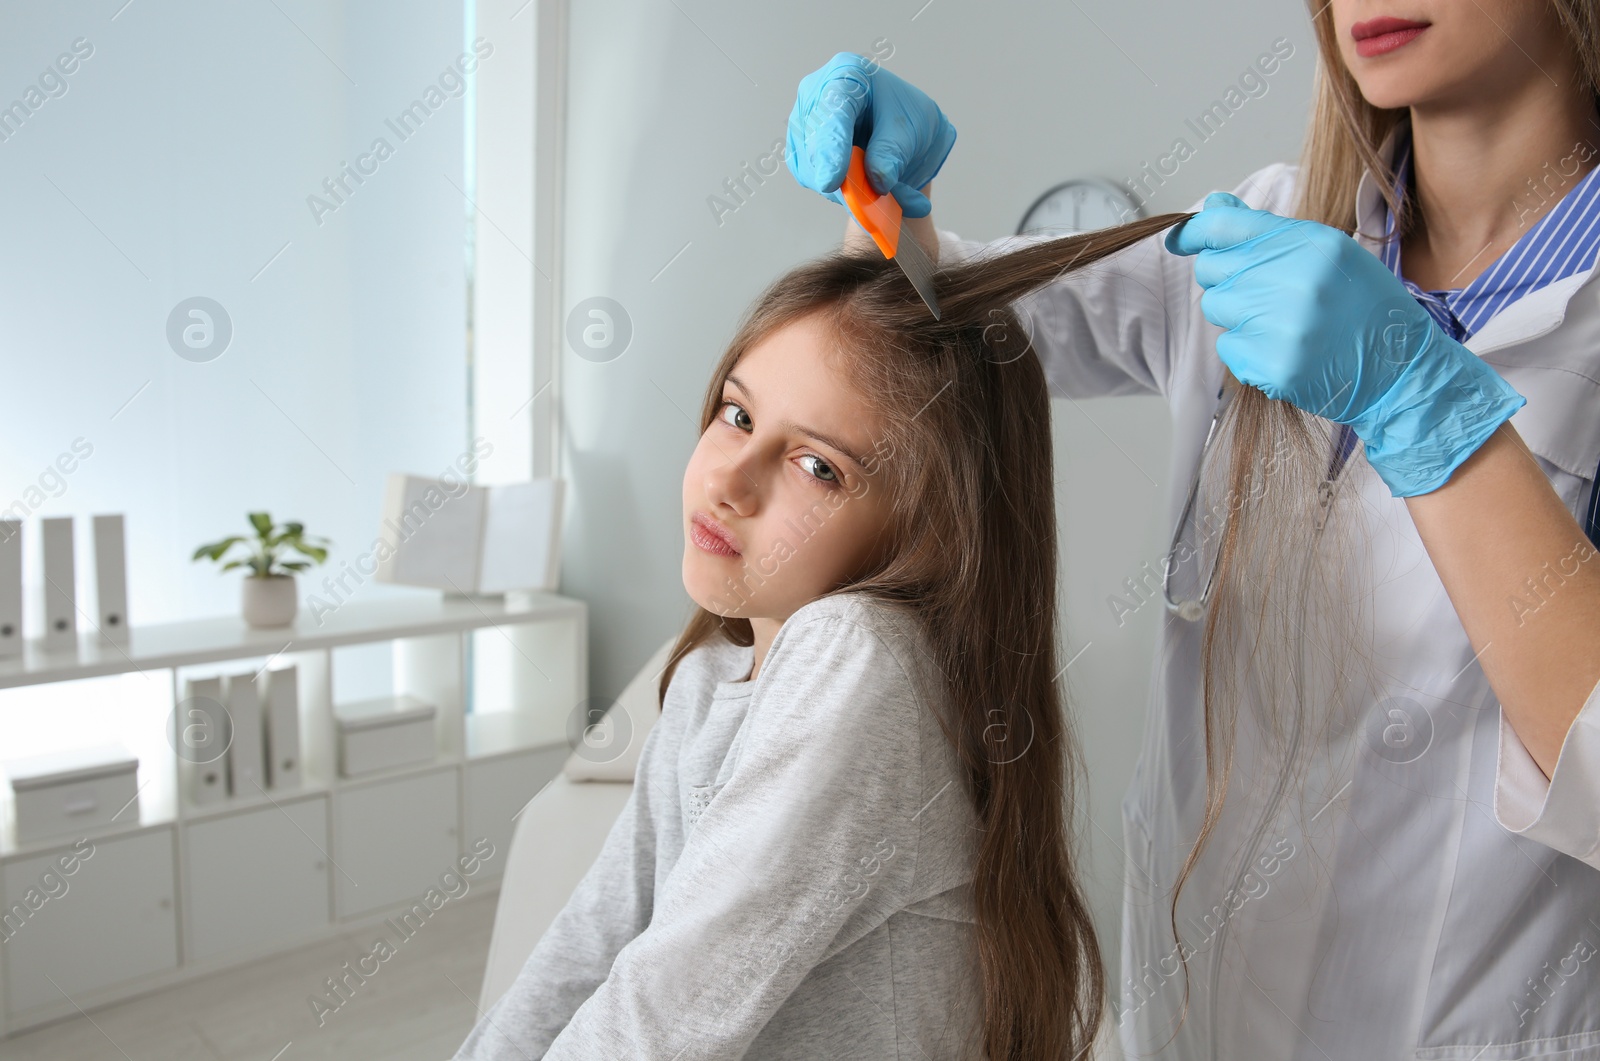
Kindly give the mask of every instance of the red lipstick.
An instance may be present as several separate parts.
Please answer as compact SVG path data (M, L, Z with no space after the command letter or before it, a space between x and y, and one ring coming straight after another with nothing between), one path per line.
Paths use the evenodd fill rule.
M1384 16L1353 24L1350 31L1352 37L1357 43L1357 54L1364 58L1373 57L1389 53L1409 43L1418 37L1431 24Z
M714 555L729 557L741 555L738 544L731 532L714 518L703 512L695 512L691 518L689 532L690 539L700 549Z

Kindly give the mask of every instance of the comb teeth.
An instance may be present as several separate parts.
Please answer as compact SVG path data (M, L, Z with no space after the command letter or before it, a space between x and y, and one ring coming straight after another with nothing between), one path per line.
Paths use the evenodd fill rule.
M917 240L906 229L902 228L893 260L897 262L937 321L941 318L933 281L935 266Z

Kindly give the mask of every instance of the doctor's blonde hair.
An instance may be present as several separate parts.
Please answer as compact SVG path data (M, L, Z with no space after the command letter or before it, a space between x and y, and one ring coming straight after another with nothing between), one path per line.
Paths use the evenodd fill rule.
M942 319L934 320L897 266L877 254L835 253L791 270L756 300L711 376L699 421L702 433L713 423L729 373L752 346L789 323L818 314L831 330L842 369L872 404L884 433L874 448L885 455L871 474L892 499L888 546L879 566L835 589L865 591L918 619L948 691L948 716L938 720L963 766L967 792L983 828L973 869L974 941L982 994L981 1053L993 1061L1061 1061L1088 1056L1102 1025L1106 991L1104 965L1081 881L1075 843L1079 752L1058 679L1057 548L1050 404L1043 368L1011 303L1068 272L1083 269L1191 215L1174 213L1095 233L1037 242L1010 253L944 265L936 276ZM670 655L658 689L663 699L677 663L696 646L718 636L745 647L754 643L749 622L697 608Z

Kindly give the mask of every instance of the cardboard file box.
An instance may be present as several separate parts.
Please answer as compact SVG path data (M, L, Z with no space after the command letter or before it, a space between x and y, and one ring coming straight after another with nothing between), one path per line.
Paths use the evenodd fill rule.
M19 520L0 519L0 658L23 654L23 523Z
M119 824L138 825L138 810L129 806L137 796L137 758L119 745L107 745L10 761L3 766L13 794L17 841L23 843L45 838L94 832Z
M184 697L174 715L175 730L170 736L177 753L183 790L193 805L205 805L223 801L228 795L228 769L227 750L233 738L231 720L226 707L223 679L219 676L187 679L184 686Z
M94 562L97 591L97 629L103 640L125 643L128 639L126 559L123 515L98 515L93 517Z
M44 624L43 647L48 651L71 650L77 647L74 563L74 533L72 516L40 519L44 584L43 588Z
M430 761L436 757L435 728L436 706L411 696L403 695L375 699L340 706L336 712L339 735L340 776L353 777L407 765Z
M262 696L263 702L265 753L269 788L278 790L299 787L301 780L299 722L299 709L296 666L292 665L265 673L265 688Z
M264 730L261 697L253 674L249 672L228 677L225 686L226 708L229 720L231 737L227 752L228 759L229 793L235 797L258 797L265 794Z

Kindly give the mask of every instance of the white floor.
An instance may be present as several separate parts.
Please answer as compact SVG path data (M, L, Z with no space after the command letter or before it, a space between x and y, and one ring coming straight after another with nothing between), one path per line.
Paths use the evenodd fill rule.
M489 889L446 906L335 1011L327 1014L321 1026L308 997L327 994L324 981L371 951L375 930L351 933L201 980L177 986L0 1041L0 1057L8 1061L323 1061L442 1061L452 1055L473 1025L497 893Z

